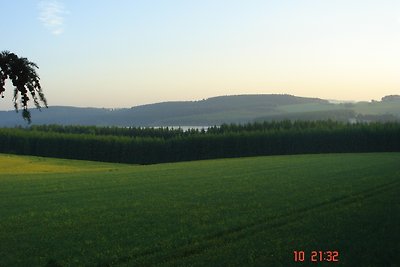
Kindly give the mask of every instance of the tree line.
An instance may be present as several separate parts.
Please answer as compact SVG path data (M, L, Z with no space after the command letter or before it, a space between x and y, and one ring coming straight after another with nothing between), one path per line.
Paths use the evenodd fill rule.
M250 123L241 125L237 124L227 124L211 127L205 130L192 129L186 132L179 128L148 128L132 127L128 128L83 126L65 126L55 125L33 126L25 128L0 128L0 152L7 153L76 159L126 163L145 164L219 158L267 155L280 155L314 153L380 152L389 152L400 151L400 123L393 122L383 123L364 123L352 124L330 121L283 121L279 122Z

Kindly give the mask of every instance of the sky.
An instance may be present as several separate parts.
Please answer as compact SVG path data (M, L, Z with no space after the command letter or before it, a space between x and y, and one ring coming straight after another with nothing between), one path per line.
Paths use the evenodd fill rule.
M400 94L400 1L396 0L191 0L39 0L0 0L0 51L8 50L37 64L43 90L50 106L59 105L89 107L122 108L157 102L196 100L223 95L254 94L286 94L327 99L367 101L391 94ZM0 99L0 110L12 109L12 88L9 81L4 99Z

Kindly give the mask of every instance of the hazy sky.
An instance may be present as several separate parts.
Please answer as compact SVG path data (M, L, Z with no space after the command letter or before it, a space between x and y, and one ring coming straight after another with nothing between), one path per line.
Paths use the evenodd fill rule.
M141 0L42 0L0 0L0 30L1 34L0 51L8 50L37 63L44 91L50 105L63 105L109 107L129 107L141 104L173 100L197 100L219 95L274 93L284 93L330 99L353 100L365 100L378 99L387 94L400 94L400 0L274 0ZM0 100L0 109L12 109L11 97L12 91L9 86L5 98Z

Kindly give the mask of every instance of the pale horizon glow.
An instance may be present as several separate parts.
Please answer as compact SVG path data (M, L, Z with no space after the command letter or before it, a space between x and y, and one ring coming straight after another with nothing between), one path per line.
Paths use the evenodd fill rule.
M288 94L305 97L316 97L324 99L361 101L380 100L384 95L400 94L400 1L390 0L346 0L330 1L288 0L272 1L254 0L156 1L108 1L26 0L23 5L17 1L9 1L2 6L0 29L3 35L0 51L9 50L38 64L43 89L50 106L61 105L68 106L121 108L166 101L198 100L221 95L256 94ZM8 84L5 98L0 100L0 110L12 110L12 87Z

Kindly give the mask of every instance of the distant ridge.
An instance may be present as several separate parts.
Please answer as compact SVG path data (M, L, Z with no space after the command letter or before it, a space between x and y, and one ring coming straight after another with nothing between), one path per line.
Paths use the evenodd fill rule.
M330 100L308 97L301 97L285 94L250 94L244 95L219 96L197 101L173 101L142 105L129 108L114 109L100 108L85 108L61 106L51 106L41 112L32 108L32 124L90 125L107 126L184 126L188 125L197 126L219 125L225 123L245 123L254 121L291 119L296 120L308 120L329 119L345 121L364 120L400 120L400 96L395 95L383 97L382 101L345 103L334 103ZM0 111L0 126L27 126L26 122L22 119L20 114L13 111Z

